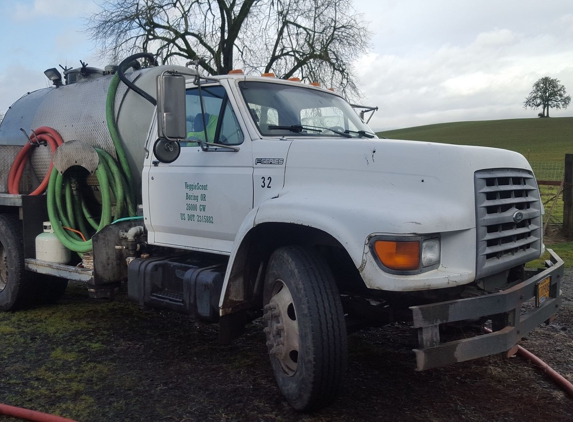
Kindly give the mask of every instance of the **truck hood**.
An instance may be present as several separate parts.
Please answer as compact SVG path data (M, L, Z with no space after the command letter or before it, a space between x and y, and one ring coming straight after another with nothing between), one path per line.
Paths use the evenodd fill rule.
M501 149L441 144L425 142L379 139L337 139L293 139L286 162L285 183L283 190L273 202L272 208L279 207L283 213L288 213L288 220L292 222L308 223L310 214L327 226L330 219L352 222L348 227L359 232L418 234L443 232L475 228L475 207L474 174L477 170L496 168L515 168L532 170L527 161L521 154ZM264 211L256 220L266 219Z

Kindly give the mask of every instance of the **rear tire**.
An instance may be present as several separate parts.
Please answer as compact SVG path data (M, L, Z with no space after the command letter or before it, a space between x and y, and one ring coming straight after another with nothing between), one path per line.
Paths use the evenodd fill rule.
M297 246L288 246L276 250L270 258L265 279L264 295L267 344L274 373L280 390L291 406L300 411L314 410L329 404L336 397L345 372L347 361L347 342L344 316L338 290L330 269L324 259L313 248Z
M27 304L31 297L31 285L24 268L23 238L22 229L22 224L16 215L8 214L0 214L0 311L6 311L15 310Z

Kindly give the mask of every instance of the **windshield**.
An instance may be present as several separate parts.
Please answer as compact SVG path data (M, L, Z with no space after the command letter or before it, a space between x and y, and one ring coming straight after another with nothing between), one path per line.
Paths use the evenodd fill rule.
M371 138L376 136L372 131L360 118L346 101L336 95L314 89L270 82L241 81L239 85L244 98L248 106L252 118L262 135L273 136L319 136L364 137Z

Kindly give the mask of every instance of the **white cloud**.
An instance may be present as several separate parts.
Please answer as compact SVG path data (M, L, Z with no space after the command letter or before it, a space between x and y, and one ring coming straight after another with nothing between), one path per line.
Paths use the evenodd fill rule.
M17 65L8 67L5 72L0 74L0 113L5 113L12 103L27 93L43 88L47 87L49 84L46 78L41 72L37 72L26 67Z
M463 96L471 96L488 89L495 79L494 75L483 73L485 72L476 72L448 79L441 84L449 95L456 96L456 95Z
M380 110L373 118L370 125L377 130L453 121L534 117L536 112L523 109L523 102L535 81L543 76L558 78L572 93L573 89L573 52L570 47L573 40L573 34L570 30L573 16L562 12L558 7L540 10L530 2L504 2L486 14L476 6L463 5L437 0L430 6L425 2L410 2L398 3L383 1L378 3L382 14L384 5L390 5L390 15L387 21L389 28L383 30L387 38L381 42L378 34L375 51L357 60L356 72L360 80L359 86L366 95L362 103L380 106ZM551 116L572 115L571 110L555 110ZM484 0L485 7L493 2Z
M16 19L21 20L26 20L35 19L40 17L63 18L67 18L84 17L96 11L98 7L92 0L35 0L32 2L20 2L15 4L13 12Z
M516 34L511 31L507 29L496 30L487 32L480 33L476 38L475 45L486 49L492 47L510 45L514 43L517 39Z

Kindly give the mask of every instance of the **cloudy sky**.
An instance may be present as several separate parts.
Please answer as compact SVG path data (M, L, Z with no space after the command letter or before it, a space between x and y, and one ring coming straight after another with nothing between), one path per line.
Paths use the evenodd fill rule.
M479 0L355 0L354 5L364 16L373 35L369 54L357 58L355 67L364 96L361 103L381 107L370 123L373 128L379 130L453 121L480 120L535 117L537 112L523 109L522 103L535 81L544 75L559 79L573 94L573 0ZM4 111L25 92L48 86L43 70L60 64L77 67L80 59L98 68L107 65L98 58L96 49L85 33L86 18L98 8L92 0L0 0L0 113ZM553 117L573 116L573 106L567 110L550 110Z

